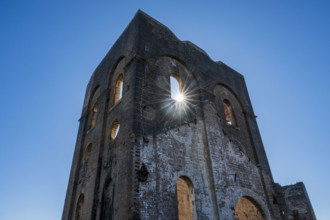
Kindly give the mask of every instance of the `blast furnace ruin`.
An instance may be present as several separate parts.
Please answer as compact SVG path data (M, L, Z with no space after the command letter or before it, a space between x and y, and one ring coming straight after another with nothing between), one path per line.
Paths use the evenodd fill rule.
M306 219L311 220L316 219L303 183L283 187L275 183L273 179L243 76L223 63L212 61L204 51L189 41L181 41L166 27L143 12L139 10L133 19L93 73L87 87L80 123L62 219L67 220L157 220L189 220L272 219L291 220Z

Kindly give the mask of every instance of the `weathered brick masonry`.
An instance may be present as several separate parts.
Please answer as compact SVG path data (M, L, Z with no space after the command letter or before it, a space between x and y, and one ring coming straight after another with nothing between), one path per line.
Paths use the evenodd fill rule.
M274 183L243 76L221 62L213 62L204 51L188 41L181 41L166 27L139 10L134 18L93 73L86 91L62 219L66 220L77 219L91 220L102 219L160 219L199 219L203 220L252 219L316 219L304 186L301 182L295 185L282 187ZM171 98L170 81L171 75L179 81L181 91L185 92L186 100L182 103L177 103Z

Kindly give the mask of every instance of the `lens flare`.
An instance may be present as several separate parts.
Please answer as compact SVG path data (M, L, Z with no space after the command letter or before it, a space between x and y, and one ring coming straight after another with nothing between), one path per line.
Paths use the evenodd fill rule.
M183 94L182 93L178 93L175 97L174 100L175 98L176 102L180 102L184 101L185 98Z

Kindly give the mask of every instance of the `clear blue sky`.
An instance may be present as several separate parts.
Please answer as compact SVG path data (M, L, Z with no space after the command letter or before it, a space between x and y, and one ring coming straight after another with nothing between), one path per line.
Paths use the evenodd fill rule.
M139 8L169 27L182 40L189 40L205 50L214 61L220 60L244 75L248 88L275 181L283 185L304 181L317 217L322 220L329 220L330 196L330 60L330 5L324 1L285 0L269 1L254 0L180 1L130 1L10 1L0 0L0 96L1 100L0 117L0 148L0 220L55 220L61 217L78 128L78 120L80 116L86 86L92 73Z

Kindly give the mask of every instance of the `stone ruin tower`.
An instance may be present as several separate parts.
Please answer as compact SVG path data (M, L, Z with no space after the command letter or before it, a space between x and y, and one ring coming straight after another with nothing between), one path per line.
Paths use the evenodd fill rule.
M62 219L67 220L129 220L150 219L186 220L275 219L316 219L303 183L282 187L274 182L259 132L257 124L243 76L221 62L215 62L201 49L189 41L180 41L169 29L139 10L133 19L94 72L88 84L83 107ZM174 100L174 86L183 94L185 100Z

